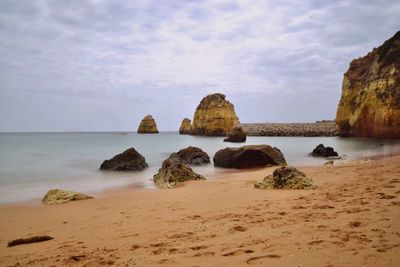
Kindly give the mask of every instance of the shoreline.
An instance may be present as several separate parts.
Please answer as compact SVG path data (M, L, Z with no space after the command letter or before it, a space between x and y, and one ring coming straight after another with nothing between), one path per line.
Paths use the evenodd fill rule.
M319 184L318 190L254 190L253 183L273 171L274 167L228 173L217 179L189 182L182 187L166 190L128 190L106 193L103 197L53 206L0 206L0 260L0 264L5 266L26 265L82 266L125 265L152 266L156 265L175 266L212 266L226 264L237 266L255 265L304 266L361 266L367 265L380 266L398 266L400 249L399 200L400 194L400 154L362 163L353 162L345 165L298 167ZM8 248L4 245L10 240L34 235L49 235L55 238L50 241Z
M148 188L138 187L133 184L129 184L125 185L112 187L94 191L82 192L86 194L94 197L95 199L107 197L110 195L117 195L121 193L129 193L133 190L144 191L142 192L150 191L167 190L165 189L161 189L156 187L152 188ZM393 157L400 156L400 152L396 153L380 155L368 156L364 156L349 158L344 157L338 160L333 161L338 163L330 166L341 166L351 164L361 164L366 162L390 158ZM266 167L246 169L227 169L216 167L212 167L220 169L220 172L216 173L213 173L213 175L207 175L205 182L211 181L218 180L231 174L239 175L245 173L250 173L272 168L273 169L277 168L277 165L272 167ZM41 201L44 196L28 200L6 203L0 203L0 207L25 207L23 206L38 207L43 206ZM317 167L324 166L324 164L311 164L309 165L288 165L296 168L300 168ZM177 186L176 188L184 187L186 183L184 183ZM52 187L47 190L53 189ZM58 188L61 189L66 189L64 188Z
M29 265L80 266L125 265L152 266L156 265L173 266L213 266L227 264L234 266L260 265L285 266L362 266L366 265L381 266L398 266L400 247L400 209L400 154L365 162L355 162L339 165L298 167L315 181L319 188L315 190L260 190L254 188L254 182L271 173L275 167L230 172L215 179L188 182L182 187L166 190L143 190L139 189L109 192L95 199L50 206L0 206L0 264L4 266ZM10 240L35 235L48 235L55 238L50 241L8 248L4 245Z

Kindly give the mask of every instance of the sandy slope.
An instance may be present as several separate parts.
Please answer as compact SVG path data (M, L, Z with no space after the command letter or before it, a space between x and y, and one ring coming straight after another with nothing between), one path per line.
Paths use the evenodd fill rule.
M47 207L36 205L0 206L0 266L60 266L99 266L104 265L127 266L224 266L245 266L249 265L280 266L400 266L400 155L367 163L351 164L340 166L299 167L320 185L320 189L311 191L273 191L257 190L253 188L253 182L272 172L273 168L241 172L229 172L217 180L192 182L174 190L139 190L135 189L109 193L92 200ZM16 238L44 234L53 236L55 240L9 248L5 246L8 241Z

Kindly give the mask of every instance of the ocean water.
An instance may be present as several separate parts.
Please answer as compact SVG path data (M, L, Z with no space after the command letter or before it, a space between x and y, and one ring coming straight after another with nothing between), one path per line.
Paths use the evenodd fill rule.
M150 135L139 135L134 133L0 133L0 203L12 203L41 198L49 189L58 188L88 193L114 188L129 186L154 189L152 178L162 163L170 154L190 145L200 147L212 157L217 150L230 146L240 146L244 144L224 143L222 137L209 137L182 135L173 132ZM344 155L348 158L359 158L400 153L400 141L329 137L248 137L246 144L268 144L279 148L283 153L289 165L322 165L326 160L308 156L314 147L321 143L334 147L340 155ZM149 167L143 171L137 172L120 172L100 171L99 167L103 160L110 158L132 146L145 157ZM226 169L216 168L210 165L195 168L196 172L212 178Z

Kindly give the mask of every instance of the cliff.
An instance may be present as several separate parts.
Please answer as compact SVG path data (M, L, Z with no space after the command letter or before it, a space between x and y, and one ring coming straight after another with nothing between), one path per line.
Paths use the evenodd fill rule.
M191 132L191 120L187 118L184 118L182 121L179 131L180 134L190 134Z
M151 115L148 115L144 117L139 126L137 132L140 133L158 133L158 131L156 123L154 119Z
M344 76L342 87L342 93L337 112L336 121L340 136L384 138L400 138L400 32L397 32L394 36L385 42L379 47L374 49L364 57L353 60Z
M204 97L198 106L195 112L192 127L192 134L196 135L219 136L225 136L229 132L233 130L234 126L240 125L239 120L235 113L234 106L230 102L225 99L225 95L217 93Z

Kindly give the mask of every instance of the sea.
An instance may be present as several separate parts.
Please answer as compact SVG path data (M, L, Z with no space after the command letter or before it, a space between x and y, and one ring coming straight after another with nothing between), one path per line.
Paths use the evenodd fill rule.
M184 135L174 132L165 132L158 134L139 134L132 132L82 132L76 133L69 132L65 133L0 133L0 204L16 203L39 199L49 190L55 188L77 191L85 193L94 193L112 189L131 187L156 190L151 178L156 174L162 163L170 154L188 146L196 146L208 153L212 159L216 151L223 148L254 144L266 144L279 148L283 153L289 165L299 166L310 165L321 165L327 160L309 156L310 152L319 144L331 146L342 156L348 159L359 159L400 153L400 140L390 140L330 137L248 137L246 143L229 143L223 142L223 137L211 137ZM130 147L133 147L146 158L149 167L142 171L126 172L100 171L99 167L104 160L109 159ZM216 168L212 163L205 166L194 168L196 172L212 179L217 179L219 173L226 172L226 169Z

